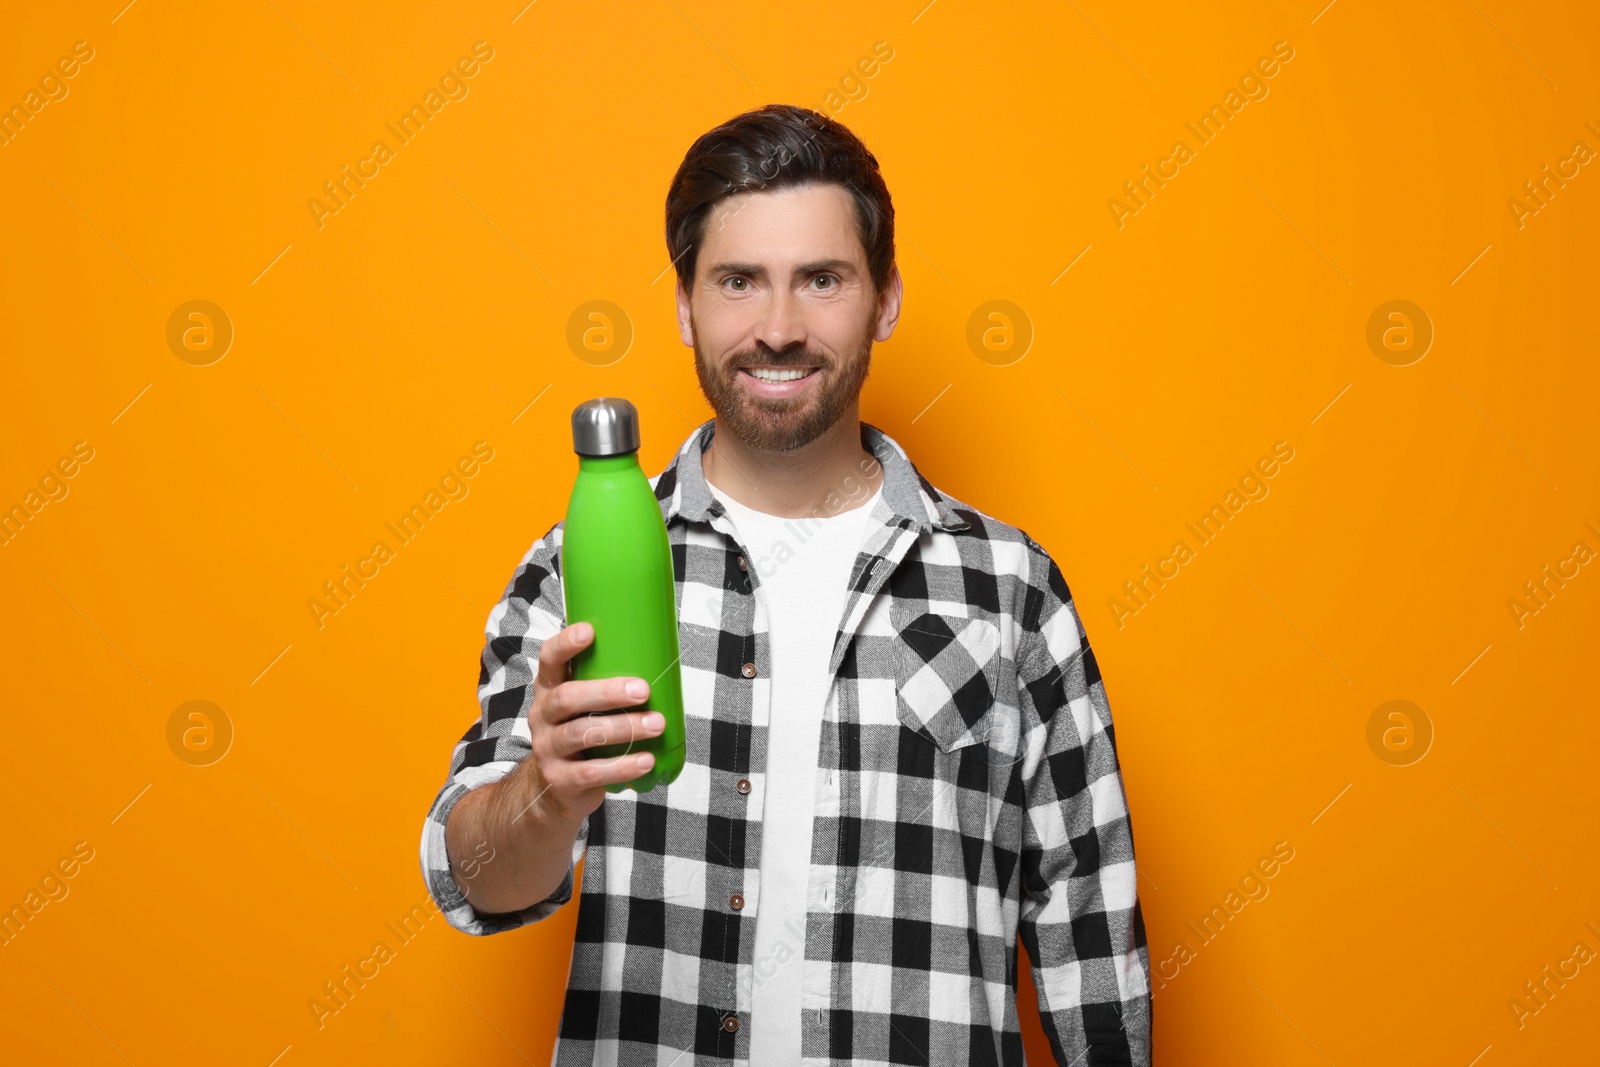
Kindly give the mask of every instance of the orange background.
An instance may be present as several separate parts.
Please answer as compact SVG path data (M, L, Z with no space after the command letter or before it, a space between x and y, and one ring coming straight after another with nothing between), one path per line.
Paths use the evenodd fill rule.
M640 406L650 474L708 414L675 327L661 212L667 183L693 137L741 110L776 100L836 110L879 157L896 202L907 306L896 336L877 348L862 415L897 438L936 485L1036 536L1061 563L1105 673L1130 794L1156 990L1159 1064L1551 1064L1592 1056L1600 1011L1600 967L1591 961L1519 1020L1507 1003L1582 942L1600 952L1594 651L1600 584L1591 562L1520 625L1507 603L1581 541L1600 550L1594 317L1600 168L1588 164L1520 227L1506 202L1581 141L1600 151L1599 15L1591 4L1270 2L1245 13L1177 5L717 5L699 1L327 7L296 0L226 5L114 1L11 11L0 39L0 103L17 102L81 39L95 55L0 153L5 220L0 505L19 503L79 440L95 455L0 553L5 719L0 905L19 904L80 840L94 856L0 953L7 1062L283 1064L548 1062L576 910L508 935L470 940L435 919L321 1029L306 1004L426 896L416 859L421 821L474 704L482 624L524 550L562 513L575 469L566 419L583 398L622 394ZM469 487L320 630L306 605L479 440L495 450ZM479 40L495 50L468 87L320 229L306 205ZM1269 487L1121 626L1107 603L1157 560L1279 440L1296 450ZM224 359L194 367L167 345L168 317L193 298L222 307L236 334ZM1421 361L1394 367L1367 346L1368 317L1394 298L1419 305L1436 335ZM191 699L217 704L236 735L222 760L195 767L168 744L168 719ZM1367 742L1374 709L1397 698L1418 706L1434 735L1421 761L1395 767ZM1187 128L1281 40L1295 52L1214 142L1199 148ZM1023 359L980 359L966 340L973 311L992 299L1014 302L1034 336ZM568 317L598 298L621 306L635 335L622 359L569 348ZM1281 840L1294 856L1211 942L1191 929ZM1106 203L1183 138L1196 155L1120 229ZM882 40L894 57L852 83L848 73ZM1032 1020L1030 1060L1050 1060Z

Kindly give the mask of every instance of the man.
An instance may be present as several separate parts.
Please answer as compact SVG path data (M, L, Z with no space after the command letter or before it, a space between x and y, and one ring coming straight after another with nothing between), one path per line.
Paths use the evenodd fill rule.
M670 534L677 581L687 754L678 779L646 793L604 791L650 767L649 753L585 760L586 747L651 736L662 728L658 714L611 710L643 705L649 679L570 680L567 661L594 636L588 624L566 625L560 581L562 522L534 543L490 617L478 688L482 714L461 739L423 830L422 861L431 893L452 926L479 935L545 919L571 898L577 861L585 857L575 943L554 1063L648 1065L687 1063L1022 1064L1014 981L1018 932L1031 958L1043 1022L1060 1067L1150 1063L1150 983L1131 832L1105 691L1065 581L1049 554L1026 534L934 489L893 439L858 416L873 343L890 338L901 310L902 282L893 260L893 209L875 158L845 127L814 112L776 104L736 117L695 141L667 195L667 248L677 271L679 326L715 418L697 428L652 483Z

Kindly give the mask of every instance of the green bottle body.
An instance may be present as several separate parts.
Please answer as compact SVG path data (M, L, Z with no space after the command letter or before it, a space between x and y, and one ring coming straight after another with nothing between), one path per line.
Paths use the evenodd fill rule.
M636 451L601 457L581 455L564 525L562 548L562 579L568 625L587 620L594 628L594 639L570 661L574 680L591 680L623 676L640 677L650 683L650 693L643 703L614 711L654 710L664 715L665 727L658 735L588 749L588 758L609 758L650 750L656 758L650 770L631 781L605 786L610 793L632 788L641 793L675 780L683 766L685 740L675 582L669 538L657 499L640 467Z

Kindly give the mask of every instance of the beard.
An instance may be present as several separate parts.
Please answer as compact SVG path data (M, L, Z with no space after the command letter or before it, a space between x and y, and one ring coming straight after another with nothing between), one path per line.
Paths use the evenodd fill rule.
M869 331L854 358L841 362L800 346L776 354L766 347L736 354L720 365L704 353L696 330L694 334L695 368L700 387L720 423L753 452L788 453L805 447L829 431L859 396L870 369L873 340ZM819 380L801 397L768 398L751 395L739 381L744 367L759 365L782 367L815 366Z

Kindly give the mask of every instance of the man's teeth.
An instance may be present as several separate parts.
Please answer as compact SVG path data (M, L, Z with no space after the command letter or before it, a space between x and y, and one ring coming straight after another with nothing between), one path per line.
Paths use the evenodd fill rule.
M747 368L748 372L753 376L761 380L771 382L781 382L799 379L804 377L811 373L814 368L788 368L780 369L758 368Z

